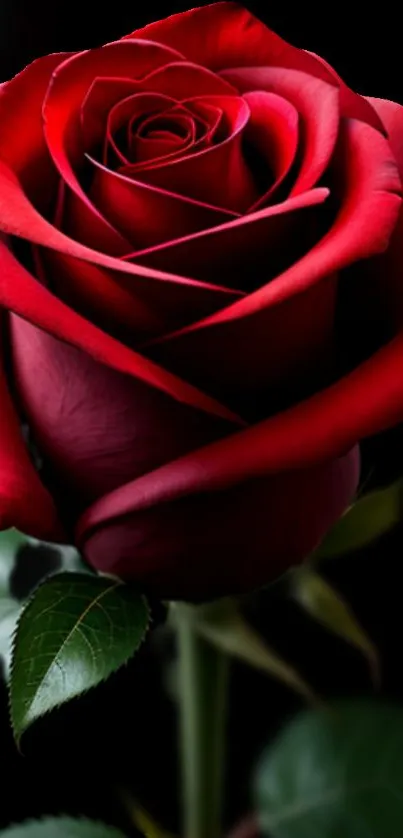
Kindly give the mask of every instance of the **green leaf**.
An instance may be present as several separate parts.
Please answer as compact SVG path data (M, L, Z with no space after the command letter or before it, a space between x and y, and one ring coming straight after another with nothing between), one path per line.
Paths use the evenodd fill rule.
M358 621L349 605L345 602L340 593L332 588L324 579L307 566L297 569L292 577L291 588L293 597L308 614L331 632L359 650L367 659L374 685L379 687L380 677L380 669L379 656L376 648Z
M266 673L299 694L310 703L318 703L317 697L295 668L282 658L275 650L271 649L253 628L247 623L235 601L231 599L222 599L214 603L196 608L189 605L189 613L195 621L196 628L203 637L222 651L261 671ZM175 620L175 604L171 605L173 617Z
M399 480L390 486L367 494L355 502L339 520L319 547L312 558L318 560L336 557L363 548L392 529L403 518L403 481Z
M11 598L0 597L0 658L2 658L4 663L6 677L9 674L11 662L11 651L12 637L15 631L18 619L21 612L21 606L15 600Z
M52 709L95 686L104 680L130 658L142 642L148 627L149 613L146 600L131 588L114 579L73 573L62 573L49 578L36 591L21 615L14 638L10 684L11 719L17 742L26 728L35 720Z
M77 820L66 817L59 818L50 818L39 821L29 821L9 828L0 832L1 838L125 838L122 832L113 827L85 820Z
M258 817L263 834L272 838L401 838L403 819L403 708L367 701L346 701L336 703L326 711L301 713L280 735L275 743L263 754L256 774L255 791Z

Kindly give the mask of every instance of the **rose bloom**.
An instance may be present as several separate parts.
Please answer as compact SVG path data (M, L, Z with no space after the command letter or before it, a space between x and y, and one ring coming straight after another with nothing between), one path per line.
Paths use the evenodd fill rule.
M403 246L399 167L403 172L403 117L400 105L365 98L351 91L322 59L287 44L247 11L234 3L217 3L154 23L98 50L40 58L1 88L0 101L0 290L2 341L0 437L0 515L2 527L15 526L42 539L73 541L92 565L164 597L196 599L244 591L262 585L308 555L351 501L359 479L358 441L403 419ZM30 433L21 435L21 420Z

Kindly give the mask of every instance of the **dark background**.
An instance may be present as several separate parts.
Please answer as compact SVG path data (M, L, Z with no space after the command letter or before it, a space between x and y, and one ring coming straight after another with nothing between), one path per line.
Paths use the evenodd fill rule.
M129 824L115 787L126 785L171 829L177 828L177 796L174 704L164 696L160 675L160 661L170 650L169 639L160 638L147 646L129 667L112 678L107 684L37 724L23 741L23 756L17 753L9 730L6 691L0 691L0 744L3 773L0 827L14 820L60 812L83 813L120 824L129 833ZM279 2L245 4L277 32L295 44L322 54L358 92L403 101L403 76L401 70L401 28L393 24L392 4L384 2L374 15L368 7L358 15L352 2L323 3L319 12L316 4ZM47 52L86 48L109 41L150 21L187 8L186 3L123 3L118 0L103 5L86 0L0 0L0 80L8 78L36 56ZM349 599L381 651L383 663L383 694L403 701L399 647L402 634L400 567L403 537L400 529L366 552L326 566L325 571ZM294 662L322 695L371 693L368 673L361 658L304 617L287 597L285 587L281 585L260 596L257 604L246 606L252 620L278 650ZM251 764L265 742L301 704L290 692L266 678L239 665L233 667L229 728L228 825L249 806L248 788ZM403 469L400 431L367 449L367 462L376 462L374 482L386 482Z
M336 3L299 2L291 3L286 0L244 4L281 35L297 45L320 53L339 70L349 84L364 94L402 100L401 26L397 26L391 0L370 8L370 4L359 5L357 0L340 0ZM95 46L118 37L146 23L189 8L191 2L126 2L119 0L103 3L87 0L2 0L0 7L0 78L5 79L37 55L60 50L74 50Z

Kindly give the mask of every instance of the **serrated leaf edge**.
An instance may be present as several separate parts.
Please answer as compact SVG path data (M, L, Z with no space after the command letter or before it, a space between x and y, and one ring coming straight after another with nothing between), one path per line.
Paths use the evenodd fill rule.
M22 608L15 627L10 639L11 651L11 660L9 677L8 682L8 708L9 720L11 725L16 746L20 751L20 744L22 736L33 722L26 725L18 735L14 722L11 692L11 687L14 668L14 653L17 643L17 636L21 620L32 605L38 591L56 577L67 576L70 582L73 576L82 577L88 582L88 574L83 574L79 572L73 572L63 571L54 573L41 580L39 584L34 588L26 602ZM108 680L111 676L128 665L131 657L125 661L112 669L107 675L99 680L97 684L91 685L87 688L82 690L80 694L69 699L68 702L59 702L52 707L46 710L41 714L40 718L43 718L58 709L65 703L69 703L78 699ZM149 630L152 620L150 607L146 596L139 594L140 598L145 606L146 616L147 620L144 633L135 649L135 653L140 649L144 642ZM112 588L125 587L125 582L113 578L99 575L91 578L115 581L105 593L109 593Z

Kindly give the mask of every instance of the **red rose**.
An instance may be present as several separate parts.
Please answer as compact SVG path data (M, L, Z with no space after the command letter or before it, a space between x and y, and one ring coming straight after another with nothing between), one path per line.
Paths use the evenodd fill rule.
M351 91L321 59L288 45L240 6L226 2L194 10L151 25L99 50L41 58L4 86L0 98L0 229L9 236L0 245L0 293L6 361L1 383L0 511L3 523L49 539L64 537L60 520L92 564L166 596L205 597L261 585L312 550L352 498L358 479L357 441L403 419L403 268L398 166L403 170L403 114L398 104L364 99ZM20 433L15 398L44 464L40 476L33 466Z

